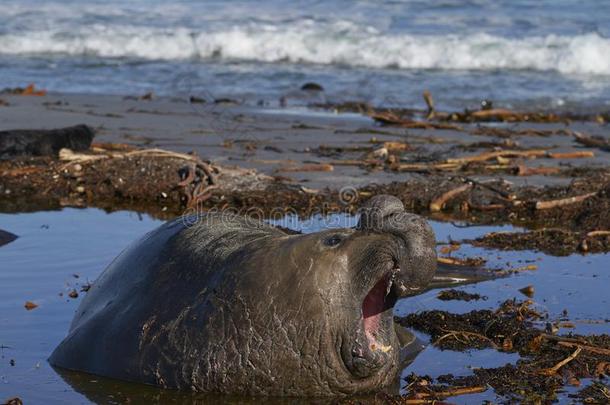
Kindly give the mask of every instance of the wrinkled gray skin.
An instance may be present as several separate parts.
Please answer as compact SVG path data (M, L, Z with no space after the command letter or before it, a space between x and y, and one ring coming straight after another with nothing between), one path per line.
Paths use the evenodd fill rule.
M376 391L393 382L399 367L399 349L392 318L392 308L396 298L418 293L432 278L436 267L435 240L432 230L422 218L405 212L402 203L393 196L376 196L364 209L357 229L335 229L312 234L292 234L247 218L208 214L189 227L179 220L165 224L128 248L103 272L80 305L66 338L55 350L49 360L55 366L121 379L174 388L243 395L316 396L348 395ZM393 284L388 289L373 345L366 335L363 318L363 300L381 280L391 280Z

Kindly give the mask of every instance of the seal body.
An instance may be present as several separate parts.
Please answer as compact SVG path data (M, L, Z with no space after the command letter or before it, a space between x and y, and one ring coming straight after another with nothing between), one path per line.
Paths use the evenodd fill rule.
M405 212L397 198L380 196L373 199L363 213L357 229L336 229L310 234L292 234L246 217L210 214L197 218L181 218L154 230L122 252L98 278L79 307L66 337L49 358L53 366L164 387L230 394L295 396L331 396L373 392L393 382L399 367L398 340L393 326L392 310L397 298L418 293L433 276L436 264L433 233L423 219Z

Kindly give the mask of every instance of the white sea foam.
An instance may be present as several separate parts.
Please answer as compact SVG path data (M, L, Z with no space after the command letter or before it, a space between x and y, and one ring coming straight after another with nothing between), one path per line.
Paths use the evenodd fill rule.
M594 33L571 36L552 35L520 38L508 38L481 33L468 35L434 35L390 34L345 21L335 21L327 24L306 20L294 25L280 24L249 23L226 29L194 30L186 28L145 28L132 26L96 25L65 31L49 29L39 31L11 32L0 35L0 54L92 55L106 57L175 60L194 58L215 58L271 62L285 61L298 63L333 64L381 68L390 67L404 69L478 70L521 69L544 71L552 70L567 74L610 75L610 39Z

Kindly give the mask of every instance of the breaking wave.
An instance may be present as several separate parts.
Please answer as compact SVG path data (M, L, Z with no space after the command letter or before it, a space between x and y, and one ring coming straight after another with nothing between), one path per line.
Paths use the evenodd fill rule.
M571 36L551 35L520 38L509 38L481 33L469 35L426 35L382 33L371 27L364 27L343 20L324 25L309 19L292 25L254 24L227 29L197 31L189 28L147 28L131 26L115 26L95 25L70 31L50 30L0 33L0 54L25 55L60 55L163 60L208 59L325 64L379 68L459 70L493 70L502 69L556 71L566 74L610 75L610 39L593 33Z

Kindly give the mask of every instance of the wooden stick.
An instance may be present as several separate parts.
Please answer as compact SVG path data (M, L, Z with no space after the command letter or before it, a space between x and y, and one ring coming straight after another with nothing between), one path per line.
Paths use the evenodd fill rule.
M510 119L514 119L521 118L522 114L506 109L492 109L488 110L482 110L473 112L469 114L470 117L480 119L488 119L492 118L506 120Z
M549 153L548 156L549 158L558 159L582 158L590 158L595 157L595 156L594 152L590 151L575 151L571 152L561 152Z
M449 163L436 163L432 164L401 164L397 166L396 170L401 171L412 171L433 170L454 170L459 168L460 166L459 164Z
M329 172L333 171L334 169L333 165L327 164L306 164L299 166L292 166L279 168L278 171L291 172L310 172L314 171Z
M428 89L423 92L423 97L428 108L426 119L430 120L430 119L434 118L435 112L435 108L433 99L431 94Z
M610 151L610 141L607 140L601 137L593 137L583 134L579 132L573 132L572 134L577 142L586 146L592 147L596 147L606 151Z
M596 231L592 231L586 234L587 237L606 236L608 236L610 235L610 231L606 230L598 230Z
M463 395L477 393L485 392L488 388L484 386L476 386L472 387L458 387L450 388L444 391L434 391L427 393L417 393L424 397L434 396L437 397L447 397Z
M9 176L13 177L17 176L26 175L42 171L46 169L45 167L35 166L25 166L27 167L22 167L9 170L2 172L2 176Z
M195 162L199 163L200 159L197 156L164 150L165 149L152 148L154 149L146 149L129 152L122 154L125 156L137 156L142 155L146 156L169 157L177 158Z
M447 159L447 163L458 163L481 162L486 161L492 159L496 159L499 157L542 157L547 155L547 150L530 150L526 151L508 150L503 151L499 151L489 152L473 156L465 157L463 158Z
M563 340L559 340L556 344L567 347L576 347L579 349L598 354L602 355L606 355L610 356L610 349L607 349L594 346L586 345L581 344Z
M516 273L524 271L534 271L538 269L538 266L533 264L532 265L528 265L519 267L517 268L505 270L502 272L511 273Z
M430 122L417 121L408 119L404 119L391 112L378 112L371 115L371 118L376 121L380 122L384 124L393 125L399 126L404 128L419 129L438 129L461 130L461 127L453 124L438 123Z
M559 173L561 169L554 167L530 167L523 165L518 165L516 171L517 175L519 176L542 175L546 175Z
M460 266L478 266L484 264L485 260L481 258L470 258L462 259L450 257L437 257L437 262L443 264L455 265Z
M438 212L442 210L444 204L450 200L458 195L470 190L474 186L470 183L462 185L451 190L443 194L439 197L435 199L430 203L429 208L430 212Z
M559 369L570 362L576 358L583 349L581 348L583 347L577 347L577 349L569 356L563 360L558 363L554 366L550 368L539 370L538 373L544 375L551 376L556 374ZM561 343L560 341L559 344Z
M492 340L485 336L481 334L472 332L460 331L449 331L448 333L444 335L437 339L434 343L434 345L438 345L439 342L444 339L452 336L457 339L457 335L461 335L467 338L467 340L469 336L471 337L475 337L479 339L487 341L493 348L497 348L497 345Z
M585 200L598 194L595 192L591 192L593 193L588 193L584 195L576 196L562 199L546 201L540 201L536 202L535 207L536 210L541 210L554 208L574 204Z

